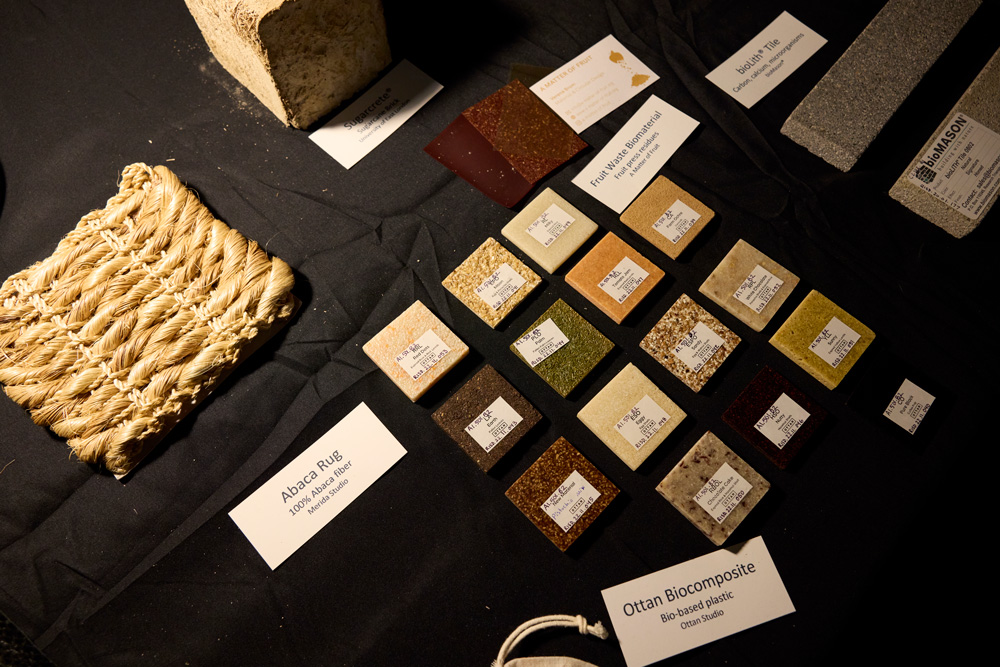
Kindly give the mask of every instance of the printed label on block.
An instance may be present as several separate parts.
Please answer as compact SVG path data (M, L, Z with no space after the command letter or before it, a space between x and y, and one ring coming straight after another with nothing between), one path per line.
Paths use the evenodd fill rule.
M515 341L514 346L531 367L536 366L569 342L569 340L553 321L550 317L534 329Z
M889 419L911 434L913 434L925 417L935 397L905 378L902 384L883 414Z
M417 380L448 354L451 350L433 330L428 330L395 357L395 361L413 380Z
M547 248L566 231L575 220L570 214L555 204L551 204L544 212L527 227L527 233Z
M752 485L748 482L727 463L723 463L719 469L694 497L695 502L713 517L718 523L722 523L752 489Z
M705 364L722 346L724 341L719 335L703 323L699 321L680 341L674 349L674 355L692 370L696 372L700 371Z
M754 268L734 294L734 298L741 302L759 315L783 285L783 281L759 265Z
M649 275L648 272L628 257L624 257L607 276L598 283L598 287L614 299L621 305Z
M670 418L668 413L648 395L644 395L636 404L615 426L618 432L637 450L650 440Z
M775 401L753 427L781 450L811 415L786 394L782 393L776 401Z
M465 428L466 432L488 453L508 434L522 421L522 417L500 396L493 403Z
M601 495L578 471L574 470L559 487L545 502L541 507L557 524L564 532L568 532Z
M653 225L653 229L663 235L672 243L677 244L692 226L700 220L701 215L682 201L676 200Z
M831 366L835 368L840 364L860 338L860 334L856 332L836 317L833 317L827 325L810 345L809 349Z
M476 294L488 305L494 310L497 310L526 283L526 279L517 272L507 263L503 263L497 270L475 289Z

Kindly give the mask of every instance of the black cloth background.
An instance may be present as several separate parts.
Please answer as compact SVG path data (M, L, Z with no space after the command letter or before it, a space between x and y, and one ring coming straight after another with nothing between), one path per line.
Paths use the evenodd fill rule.
M653 487L707 429L716 433L774 485L730 541L763 535L796 608L796 613L666 661L678 665L801 665L922 656L929 644L965 652L978 618L962 605L990 589L977 557L995 503L981 502L975 490L990 486L990 400L985 388L997 369L994 273L998 214L994 210L971 236L957 241L888 198L888 188L1000 43L996 2L982 7L850 173L842 174L778 133L783 120L878 11L880 2L782 3L771 1L385 2L394 58L407 58L446 87L416 117L348 172L300 132L284 127L215 61L182 2L42 1L0 3L0 277L47 256L82 215L112 197L121 168L136 161L169 166L222 219L292 265L303 306L295 321L220 386L124 484L70 458L63 443L5 398L0 403L0 609L58 665L192 664L487 665L513 627L537 614L578 613L609 623L600 590L715 550ZM421 151L460 111L503 86L514 62L557 67L610 33L661 76L656 84L582 133L592 148L542 181L645 254L668 275L623 326L617 326L564 283L565 265L499 328L492 331L441 287L441 279L512 216ZM363 400L371 407L409 452L390 472L272 573L226 513ZM678 261L668 260L570 181L652 92L702 123L661 171L716 210L716 218ZM565 436L624 492L566 555L559 552L504 496L505 489L559 436ZM546 417L490 475L485 475L434 425L429 414L485 362L495 365ZM579 408L628 362L635 363L690 415L637 473L631 471L575 418ZM722 412L765 363L779 370L832 413L827 425L788 471L780 471L720 421ZM824 293L876 331L877 343L839 389L829 392L768 345L768 338L811 287ZM472 347L470 356L414 405L363 354L360 346L416 299L421 299ZM560 296L616 343L616 350L568 400L562 399L507 350L514 337ZM681 293L690 294L744 339L704 392L695 395L638 348L638 342ZM749 111L703 77L785 9L830 40L812 59ZM794 295L764 333L756 334L697 293L698 285L741 237L803 278ZM913 365L944 390L934 433L913 442L846 403L888 356ZM514 655L569 654L606 666L625 665L614 638L603 643L569 631L528 639Z

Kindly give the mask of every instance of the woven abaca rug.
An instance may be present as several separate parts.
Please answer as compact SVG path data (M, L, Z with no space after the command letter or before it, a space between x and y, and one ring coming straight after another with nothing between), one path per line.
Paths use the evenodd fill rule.
M32 419L63 437L80 460L101 465L120 475L130 470L141 455L199 401L254 347L254 338L290 317L295 307L292 269L214 217L169 169L136 163L123 170L119 191L103 209L89 213L60 241L53 255L8 278L0 288L0 381L9 397L30 412Z

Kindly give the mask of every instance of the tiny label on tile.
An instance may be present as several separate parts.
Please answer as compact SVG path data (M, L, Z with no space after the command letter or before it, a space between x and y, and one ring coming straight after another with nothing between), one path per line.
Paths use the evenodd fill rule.
M860 335L836 317L833 317L827 325L810 345L809 349L831 366L835 368L840 364L854 346L860 339Z
M811 415L786 394L782 393L753 427L781 450Z
M465 428L466 432L488 453L508 434L522 421L522 417L508 403L501 395L485 410Z
M545 501L541 507L564 532L568 532L601 495L578 471L574 470L551 496Z
M561 236L576 219L556 204L551 204L546 210L527 227L526 232L546 248Z
M700 220L701 215L689 206L680 200L676 200L652 225L653 229L675 244Z
M913 435L925 417L934 401L935 397L912 382L905 378L902 384L883 414L889 419Z
M727 463L723 463L713 476L695 495L693 499L700 506L718 523L722 523L752 489L752 485L748 482Z
M644 395L636 404L615 426L618 432L637 450L641 449L644 444L650 440L670 418L668 413L648 395Z
M759 315L783 285L783 281L758 264L732 296Z
M698 322L679 342L672 353L694 372L700 371L705 364L723 345L724 341L718 334L702 322Z
M492 310L497 310L526 283L526 279L505 262L491 275L475 288L476 293Z
M531 367L536 366L569 342L569 340L553 321L550 317L537 327L515 341L514 346Z
M415 382L449 353L450 349L447 345L433 330L429 329L394 358L396 362Z
M628 257L623 257L621 261L598 283L598 287L614 299L621 305L639 286L649 276L648 272Z

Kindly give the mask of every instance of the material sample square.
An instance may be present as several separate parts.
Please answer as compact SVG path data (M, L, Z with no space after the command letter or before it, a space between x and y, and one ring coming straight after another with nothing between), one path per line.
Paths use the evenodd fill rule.
M444 279L442 284L486 323L494 328L540 283L540 277L493 238L489 238Z
M658 176L629 206L621 215L620 220L671 258L675 260L714 216L714 211L666 177Z
M618 324L627 316L664 276L663 271L610 231L566 275L566 282L587 298Z
M502 234L546 271L552 274L575 252L583 245L598 228L597 224L562 197L547 187L502 229Z
M618 494L619 489L564 438L560 438L541 455L507 491L506 495L560 550L565 551L594 521Z
M873 364L867 365L848 402L850 407L880 427L881 431L900 441L908 443L924 444L932 439L946 421L949 407L953 400L952 393L927 373L919 363L910 363L890 354L880 354Z

